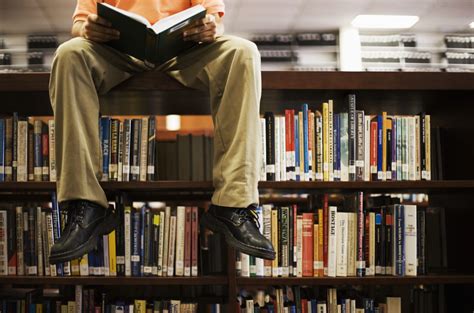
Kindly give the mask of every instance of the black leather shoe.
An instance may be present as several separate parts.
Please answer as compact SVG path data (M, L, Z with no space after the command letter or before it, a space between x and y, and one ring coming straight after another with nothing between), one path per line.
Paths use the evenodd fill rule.
M201 219L201 223L210 230L221 233L225 236L227 243L242 252L253 256L270 260L275 260L275 252L271 242L259 232L258 225L258 220L253 205L246 208L235 208L211 205L209 209Z
M113 211L112 207L104 208L90 201L78 200L68 202L68 219L62 235L58 241L54 243L51 249L49 259L50 264L66 262L80 257L94 249L100 236L105 235L114 230L118 223L117 215Z

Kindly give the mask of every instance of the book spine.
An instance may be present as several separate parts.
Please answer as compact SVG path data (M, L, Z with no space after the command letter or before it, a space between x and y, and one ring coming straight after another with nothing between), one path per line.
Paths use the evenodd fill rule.
M144 208L143 231L143 243L142 247L143 251L142 255L143 255L142 261L143 273L144 276L149 276L152 274L151 257L150 259L151 253L152 239L151 235L153 226L152 221L152 214L149 208Z
M384 180L383 163L383 141L384 143L383 136L383 128L384 130L383 122L383 118L380 114L377 117L377 180L382 181Z
M322 120L323 126L322 124L323 136L323 180L325 181L329 181L329 126L329 104L325 102L325 103L322 104Z
M309 155L309 135L308 131L309 127L308 120L308 105L303 103L302 107L303 119L303 139L304 171L304 181L309 181L310 179L309 168L310 164Z
M386 122L387 118L387 114L386 112L382 112L382 173L383 179L381 180L385 181L386 179L387 161L386 163L387 157L387 124Z
M185 210L186 210L184 206L178 206L177 209L176 243L176 253L175 276L184 276L184 252L185 244L184 246L185 234Z
M143 117L141 120L140 144L139 155L139 181L146 181L147 175L147 162L148 134L148 117Z
M50 161L49 148L49 138L48 124L46 123L42 123L42 131L41 135L42 141L42 181L49 181L50 179L49 165Z
M336 277L336 265L337 259L336 261L337 249L337 220L336 222L337 214L337 207L333 206L329 206L329 217L328 221L329 225L328 234L328 275L326 276L332 277Z
M140 251L140 231L141 225L140 216L140 212L134 209L131 213L131 275L135 277L140 276L140 268L141 264Z
M52 195L52 218L53 226L52 224L53 234L53 243L54 243L58 241L61 235L60 216L59 206L56 199L56 195L54 192ZM61 264L56 264L56 271L58 276L64 276L64 268L63 264L59 263Z
M117 252L116 239L117 231L115 230L108 234L108 253L109 261L108 259L109 267L109 275L112 276L117 276Z
M313 276L313 213L303 213L302 218L302 230L303 234L302 235L303 252L302 261L302 275L305 277L309 277Z
M124 150L124 123L123 121L119 121L118 142L118 161L117 176L117 180L119 181L123 181L123 170Z
M51 247L53 246L54 242L54 233L53 220L52 213L48 212L47 214L46 212L46 226L47 230L48 248L48 256L50 253ZM56 277L57 275L57 266L54 264L50 264L50 273L52 277Z
M315 125L316 147L316 180L318 181L322 181L323 179L323 127L322 116L320 111L316 111L315 114Z
M27 234L28 246L27 244L28 250L28 262L26 265L26 271L27 275L38 275L37 259L36 254L37 256L36 237L36 210L32 205L28 209L28 229Z
M349 142L349 137L348 130L349 124L348 115L347 111L339 114L340 118L339 117L340 123L340 153L340 173L341 181L349 181Z
M48 135L49 143L49 165L50 181L55 182L57 179L56 160L55 133L55 124L54 120L49 120L48 123L48 127L49 131Z
M369 239L370 237L369 246L369 253L370 265L369 267L371 276L375 276L375 256L376 252L375 251L375 244L376 240L375 237L375 213L370 211L369 216L369 232L370 234Z
M348 237L348 213L342 212L337 212L336 217L336 245L337 249L336 254L336 276L341 277L347 277L347 271Z
M17 126L18 130L17 141L17 175L16 180L20 182L24 182L28 181L28 167L27 169L28 161L28 122L24 120L18 120Z
M296 240L296 252L297 250L296 257L296 277L302 277L303 275L303 222L303 216L299 214L299 215L296 216L296 235L297 233Z
M426 229L425 210L418 208L417 213L417 265L418 263L417 270L417 275L426 275L426 266L425 262L426 258Z
M188 207L185 207L185 211L184 244L184 276L191 276L191 212L192 208L190 206L186 206Z
M417 234L418 236L417 227L417 209L416 205L404 205L404 237L405 259L405 272L407 276L417 276Z
M311 182L316 180L315 174L316 170L316 155L315 151L316 147L315 124L315 113L311 111L309 113L308 119L309 145L308 149L309 163L309 172Z
M156 120L155 116L150 116L149 118L148 131L148 142L147 169L147 181L153 181L156 179L155 176L155 162L156 156L155 158L156 150Z
M141 129L142 125L141 124L142 121L139 119L132 119L131 144L130 168L130 181L139 181L140 169L140 151L141 151L140 147L141 139L140 141Z
M18 181L17 177L18 157L18 114L17 112L13 112L12 129L12 181Z
M267 149L266 136L266 122L265 118L260 118L260 155L261 159L260 166L260 181L266 181L267 179L266 166L266 153Z
M334 117L333 104L333 100L329 100L328 103L328 120L329 124L328 135L328 149L329 157L328 161L329 169L328 168L329 174L329 181L334 181L334 159L335 155L334 146Z
M122 177L122 181L130 181L130 175L131 155L131 145L133 140L131 136L132 136L132 123L130 119L125 119L123 129L124 127L123 146L123 154Z
M392 275L393 271L393 215L393 207L388 207L384 210L385 216L385 243L385 275Z
M338 114L334 114L333 117L334 117L333 126L333 134L334 158L333 163L334 181L340 181L341 176L340 175L340 115Z
M397 174L397 153L396 148L397 150L397 130L398 132L397 125L397 117L393 116L391 120L392 127L391 134L391 139L390 137L391 143L391 179L395 181L398 179Z
M281 210L281 232L280 230L281 236L281 260L282 272L281 277L289 277L289 220L289 215L290 207L282 207Z
M374 117L371 121L370 142L370 166L371 180L375 182L378 178L377 174L378 172L378 126L377 117Z
M176 247L176 233L177 217L175 216L170 216L170 229L169 242L168 261L167 272L167 276L172 277L174 274L174 264Z
M265 127L266 141L266 167L267 181L275 181L275 140L274 136L275 120L274 114L271 112L266 112L265 115L266 129Z
M357 239L357 213L351 211L348 215L348 224L347 222L348 230L348 248L347 256L348 254L347 261L347 276L356 276L356 261Z
M33 163L34 169L33 167L33 172L29 172L29 174L33 175L33 180L36 181L42 181L42 140L41 136L42 130L42 121L40 120L35 120L33 126L34 124L33 136L34 142L32 142L34 146L34 154Z
M143 205L140 210L140 222L139 235L140 239L139 241L140 267L140 276L144 276L145 258L145 226L147 225L147 221L145 218L146 210L148 209L146 205Z
M349 122L348 126L349 144L349 155L348 159L349 165L349 181L356 181L356 161L357 143L356 138L357 140L357 131L356 108L356 99L354 94L350 94L348 97L349 112L348 114Z
M198 234L199 220L199 216L198 207L194 206L192 209L191 213L192 217L191 226L191 276L195 277L198 276ZM263 225L263 221L262 224L260 225Z
M159 243L159 236L161 225L162 220L160 218L160 213L158 212L153 212L152 210L152 218L153 222L152 229L152 244L151 257L152 275L157 276L158 272L158 263Z
M17 256L16 235L17 237L16 228L16 211L11 210L7 210L7 234L8 236L6 237L8 241L7 243L8 255L8 275L16 275L17 271L16 272L17 264Z
M378 275L384 274L384 271L382 269L384 266L382 260L382 247L384 243L382 240L382 216L379 212L375 216L375 274Z
M318 209L318 245L317 249L318 249L317 269L318 271L317 276L319 277L323 277L324 275L324 269L323 254L324 248L323 250L324 240L324 231L323 226L326 222L323 218L323 209Z
M272 276L277 278L278 274L278 266L279 260L278 255L279 257L278 232L279 232L278 225L278 213L277 209L272 209L271 214L271 241L274 248L276 257L275 258L272 263Z
M273 243L272 240L272 210L271 205L265 204L264 203L262 211L263 219L263 234L266 239ZM272 261L268 260L264 260L264 276L267 277L271 277L272 275Z
M132 217L131 206L128 204L124 204L124 218L123 222L124 236L124 254L125 262L124 266L125 270L125 276L128 277L132 275L131 267L132 247Z
M396 162L397 166L396 167L397 175L397 180L403 180L402 169L402 135L403 131L402 124L402 118L398 117L396 117L395 121L397 125L396 128L397 128L396 139Z
M7 248L8 242L7 238L8 234L8 224L7 211L5 210L0 210L0 275L4 276L8 275L8 246Z
M13 124L12 126L13 121L12 117L8 117L10 118L5 118L5 124L4 137L5 135L4 146L5 155L4 164L4 181L12 181L12 175L13 141Z
M408 131L407 129L408 135L407 142L408 164L408 180L413 181L416 179L416 165L415 167L416 159L415 136L415 121L414 117L410 116L411 117L407 117Z
M116 250L116 268L117 276L125 276L125 231L124 226L125 216L125 209L123 203L123 199L121 195L116 196L116 211L118 215L119 222L118 226L115 231L117 233L115 234L116 240L115 244Z
M415 122L415 141L414 146L415 144L415 180L421 180L421 169L420 140L420 116L414 116Z
M108 235L104 235L98 240L102 240L100 249L101 255L100 254L101 262L101 267L102 267L100 275L106 276L106 277L110 276L110 268L109 259L110 261L109 254L109 244Z
M318 277L319 273L319 263L318 261L319 257L318 253L319 253L318 247L319 241L319 226L316 222L314 225L313 223L313 260L313 275L314 277Z
M408 137L407 130L408 132L408 127L407 118L405 117L401 117L401 126L402 124L401 133L401 152L402 174L402 180L406 181L407 180L408 180L408 145L407 141Z
M163 276L167 276L168 270L168 260L169 260L168 256L170 245L169 247L170 229L170 225L171 211L170 207L165 207L165 226L164 233L163 254L163 267L162 272L163 270Z
M329 230L328 232L329 226L329 212L328 199L328 195L324 193L323 198L323 222L324 220L323 227L323 254L324 276L328 276L328 240Z
M159 232L158 251L157 274L159 276L163 276L163 253L164 245L163 241L164 241L165 220L165 212L161 211L159 216L160 218L160 228Z
M286 151L285 153L286 146L285 139L286 139L285 118L286 117L281 116L280 118L279 116L280 127L279 125L280 133L280 180L283 181L289 180L287 178L286 168L287 166L286 163Z
M430 115L425 115L425 131L426 137L425 141L426 157L426 180L431 180L431 166L432 168L431 161L431 126Z
M392 180L392 167L391 169L392 163L392 118L387 117L385 120L386 136L386 169L385 176L386 180Z
M395 276L405 276L405 253L404 230L404 206L396 204L394 212L395 214L395 234L394 232L395 239L394 243L395 247L395 252L394 256L395 260Z
M422 180L426 180L426 157L427 153L426 146L426 115L424 112L420 113L420 136L419 134L420 140L420 157L421 165L420 163L421 171L421 178Z
M118 160L119 156L118 153L119 127L120 121L116 119L111 119L110 126L110 147L109 170L109 181L118 181Z
M275 117L274 118L274 137L275 143L274 145L275 149L274 153L275 157L275 181L281 181L280 156L281 152L280 151L281 146L280 137L280 118L281 117L277 116Z
M301 180L300 173L300 148L299 121L299 114L295 114L294 119L294 134L295 154L295 178L296 182Z
M287 262L288 266L288 276L291 276L290 277L294 275L294 224L294 217L295 219L294 210L294 206L293 206L288 207L288 258ZM262 223L263 225L263 220Z
M365 143L364 134L364 111L356 110L356 158L355 162L356 170L356 177L355 177L357 181L364 181L364 141Z
M35 151L35 144L34 131L34 127L32 123L28 122L27 139L27 163L26 170L27 180L30 181L34 181L34 173ZM41 151L41 147L39 147L39 151Z
M304 136L304 119L303 112L301 111L299 112L298 113L298 135L299 141L298 145L299 149L299 166L300 180L304 182L306 178L305 173L305 157Z
M356 274L359 278L365 276L365 272L366 264L364 257L364 239L365 241L364 232L364 224L365 220L364 216L363 199L363 192L358 192L356 197L357 209L357 255L356 270Z
M370 181L371 175L371 167L370 158L371 148L370 150L371 144L371 135L370 137L371 129L371 116L369 115L365 115L364 118L364 172L364 181Z
M41 231L41 237L42 247L43 261L42 259L43 266L44 276L49 276L51 275L50 271L49 260L48 239L46 223L47 223L46 218L46 212L42 209L40 216L40 222L39 220Z
M109 174L110 152L110 117L100 117L100 135L102 147L102 174L101 181L109 181Z
M42 221L41 217L42 215L42 211L40 206L39 205L36 209L35 230L35 238L36 254L37 262L36 260L37 268L37 275L40 276L44 276L43 255L43 240Z

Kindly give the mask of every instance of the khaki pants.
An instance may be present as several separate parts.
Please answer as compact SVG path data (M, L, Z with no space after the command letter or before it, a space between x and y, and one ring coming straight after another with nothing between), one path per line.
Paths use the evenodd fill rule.
M160 66L157 70L165 72L186 86L209 91L211 110L215 131L213 177L214 193L212 199L212 204L234 207L246 207L253 203L258 203L259 143L260 130L259 123L259 107L261 92L260 56L255 45L247 40L231 36L221 36L215 42L198 47ZM104 206L108 206L107 199L98 179L101 175L101 153L98 129L98 123L100 107L98 95L103 95L115 86L137 73L152 70L143 63L106 46L81 38L74 38L61 45L58 49L53 63L50 84L50 97L55 119L57 176L58 201L81 199L92 201Z

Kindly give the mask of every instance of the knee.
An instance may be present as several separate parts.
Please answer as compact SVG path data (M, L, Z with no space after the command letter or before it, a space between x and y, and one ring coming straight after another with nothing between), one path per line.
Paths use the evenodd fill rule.
M74 58L81 55L85 51L87 51L90 45L88 41L81 37L77 37L69 40L65 42L59 46L55 53L55 61L68 60L71 58Z
M251 59L255 61L260 61L260 54L256 45L252 42L248 40L242 38L236 37L230 37L226 43L226 48L234 52L237 57L244 59Z

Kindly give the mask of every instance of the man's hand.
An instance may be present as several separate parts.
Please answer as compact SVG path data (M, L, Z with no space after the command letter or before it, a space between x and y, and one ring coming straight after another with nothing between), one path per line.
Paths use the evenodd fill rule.
M90 40L97 42L105 42L118 39L120 35L119 31L112 28L112 24L105 19L95 14L90 14L80 27L79 36L83 37Z
M216 16L211 14L207 14L206 17L199 21L194 27L190 28L183 33L185 41L208 42L213 42L218 34L218 22L216 22Z

